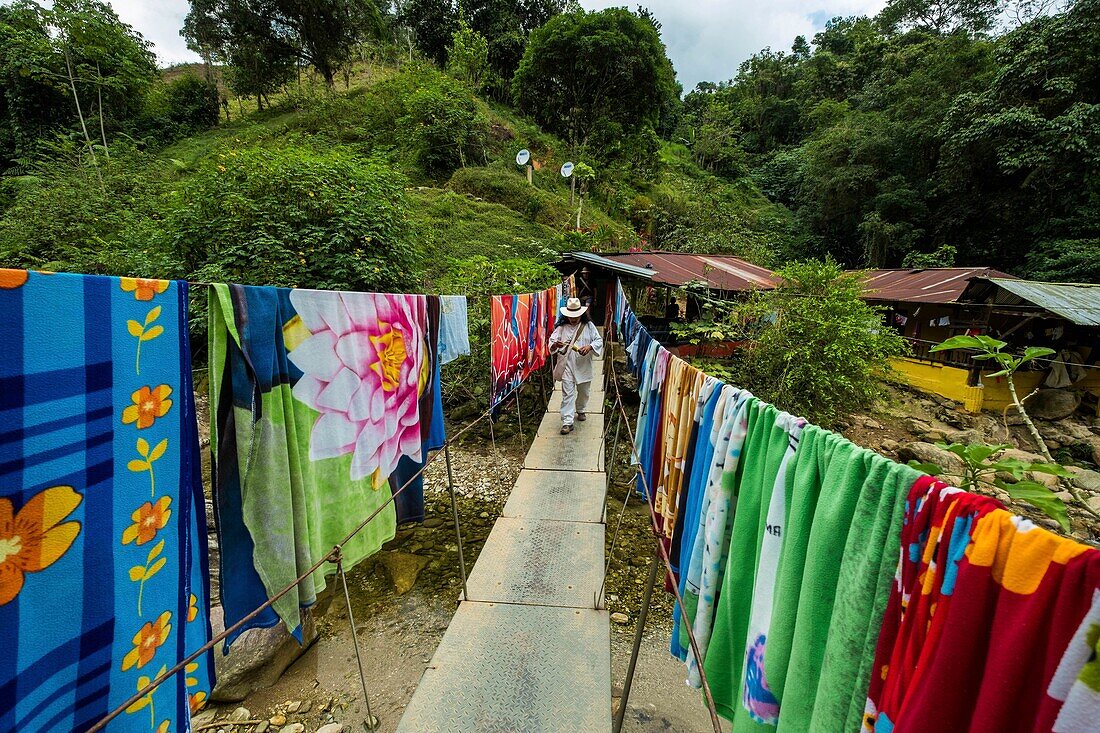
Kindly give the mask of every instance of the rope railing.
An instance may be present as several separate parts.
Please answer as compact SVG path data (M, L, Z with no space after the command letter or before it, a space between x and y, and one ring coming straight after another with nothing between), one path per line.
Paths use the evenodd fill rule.
M403 492L418 479L441 454L446 454L449 465L449 448L457 440L491 414L491 407L474 419L445 441L443 447L428 457L423 466L414 474L386 501L348 533L329 553L243 618L217 635L174 666L160 675L110 712L89 729L87 733L95 733L102 730L121 713L183 670L190 664L272 605L327 563L335 564L339 574L343 575L342 547L366 527ZM349 602L349 620L352 624L353 638L358 656L358 640ZM453 504L453 483L448 470L456 528L458 520L457 511ZM369 728L374 729L368 698L367 703ZM365 696L366 692L365 680L361 678ZM360 677L364 677L360 661ZM465 589L465 574L462 582ZM346 596L346 579L342 579L345 585Z

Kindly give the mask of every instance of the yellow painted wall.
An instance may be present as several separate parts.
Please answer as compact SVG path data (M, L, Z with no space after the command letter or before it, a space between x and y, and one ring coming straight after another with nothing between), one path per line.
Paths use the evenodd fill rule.
M976 387L967 386L968 374L967 370L951 366L929 363L901 357L891 362L899 380L919 390L943 396L962 403L967 411L976 413L982 410L1002 411L1013 402L1004 377L989 378L982 376L982 386ZM1045 376L1045 372L1021 372L1014 378L1019 397L1024 397L1039 385ZM1095 381L1100 388L1100 374Z

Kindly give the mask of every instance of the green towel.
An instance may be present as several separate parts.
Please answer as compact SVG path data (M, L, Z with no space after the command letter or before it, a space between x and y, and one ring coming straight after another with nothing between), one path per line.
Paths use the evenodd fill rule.
M863 487L855 512L841 564L829 633L810 729L811 733L856 733L860 730L876 645L891 583L895 575L906 496L920 473L906 466L873 454L871 472Z
M790 637L790 656L786 658L773 649L764 663L769 680L780 677L773 669L787 665L783 687L773 687L782 703L778 727L780 731L804 733L810 728L821 669L823 665L842 560L854 514L862 492L862 487L872 468L872 453L858 447L839 436L826 435L828 448L817 503L807 537L804 568L800 578L795 572L781 572L780 583L783 589L776 595L790 599L795 595L787 584L799 584L796 605L775 604L773 618L794 619L793 633ZM782 695L784 689L791 689L794 694Z
M811 529L824 476L832 454L840 443L835 435L810 424L803 430L798 450L787 473L788 511L781 561L777 576L772 618L765 669L769 686L778 700L783 700L797 618L796 614L801 592Z
M735 486L736 508L731 535L731 543L716 613L713 633L706 655L704 668L718 712L730 720L738 708L742 666L758 557L773 486L789 441L787 430L775 422L779 412L770 405L757 402L755 419L751 419L749 431L744 444L739 480Z

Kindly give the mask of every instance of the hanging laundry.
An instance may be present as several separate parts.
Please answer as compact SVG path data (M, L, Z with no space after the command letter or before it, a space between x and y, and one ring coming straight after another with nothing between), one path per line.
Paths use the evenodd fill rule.
M1095 590L1091 607L1072 638L1061 660L1049 687L1048 693L1053 699L1064 702L1052 729L1055 733L1093 733L1100 718L1100 590Z
M0 728L6 731L84 731L210 639L206 526L187 325L188 291L184 282L0 270L0 476ZM191 713L204 705L212 685L212 664L208 653L127 709L110 724L111 731L189 730Z
M673 538L671 558L679 583L678 589L681 599L686 592L687 570L699 525L697 520L705 491L707 477L716 447L718 433L727 395L734 390L709 376L699 399L706 399L701 418L697 421L698 437L687 491L683 492L686 498L677 520L677 528ZM674 606L670 652L681 661L686 661L690 646L689 639L681 633L682 608L677 602Z
M222 596L227 627L238 621L325 556L375 511L381 512L341 548L346 569L374 553L394 535L396 519L388 480L405 457L420 462L426 437L426 387L432 383L432 348L436 342L429 318L429 296L326 292L278 288L216 285L210 307L211 404L218 412L211 431L215 454L215 485L222 553ZM333 567L324 566L239 630L282 622L300 639L300 609L313 603Z
M740 702L737 698L743 671L746 678L746 705L754 719L769 723L778 713L778 705L764 678L764 652L767 641L772 599L786 513L785 479L778 480L795 447L804 422L778 411L772 406L758 401L755 406L748 433L745 438L739 474L730 481L735 504L729 535L729 550L721 585L721 595L716 607L712 639L705 656L705 669L718 712L732 720Z
M471 352L469 337L468 314L467 300L466 296L458 296L446 295L440 297L440 304L441 312L438 345L440 364L446 364L461 356L468 356Z
M557 304L560 300L562 287L558 286L540 292L514 295L491 296L491 406L496 406L519 387L534 372L543 366L549 357L549 337L557 318Z
M721 452L716 452L708 479L707 488L700 511L700 524L692 554L685 597L684 621L690 623L701 655L705 659L714 621L714 613L729 551L731 526L734 518L738 472L746 436L761 418L759 402L747 392L739 392L734 399L727 400L727 419L723 429L724 438ZM688 657L688 684L698 688L701 684L698 661L693 655Z
M968 730L978 733L1008 732L1031 733L1051 731L1062 704L1047 693L1048 686L1080 622L1090 610L1096 588L1100 585L1100 551L1057 536L999 508L977 519L953 580L952 603L935 609L933 624L940 627L938 638L930 634L922 650L916 679L908 688L902 707L890 710L884 722L880 709L879 730L887 723L896 731L946 730L961 720L969 721Z

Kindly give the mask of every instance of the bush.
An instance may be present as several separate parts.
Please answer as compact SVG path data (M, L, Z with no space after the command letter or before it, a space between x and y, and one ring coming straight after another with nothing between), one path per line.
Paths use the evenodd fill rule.
M488 121L479 111L475 100L470 91L457 82L444 76L437 76L435 84L418 89L406 100L406 113L398 122L416 161L424 172L431 176L446 176L460 166L465 167L467 156L483 150Z
M890 368L889 360L905 352L904 340L892 329L883 326L880 313L862 300L861 273L844 272L836 262L807 261L788 265L777 272L784 282L776 290L756 294L745 307L763 323L752 348L742 355L744 387L778 407L828 427L844 416L867 408L883 394L881 375Z
M216 154L187 181L182 192L183 205L169 222L175 243L190 269L203 280L347 290L399 291L415 283L415 252L408 238L402 177L384 164L332 149L323 152L289 146L277 148L253 147Z
M214 127L219 123L220 107L220 94L216 86L191 73L187 73L156 87L146 96L143 114L139 122L141 133L157 137L160 143L197 133Z

